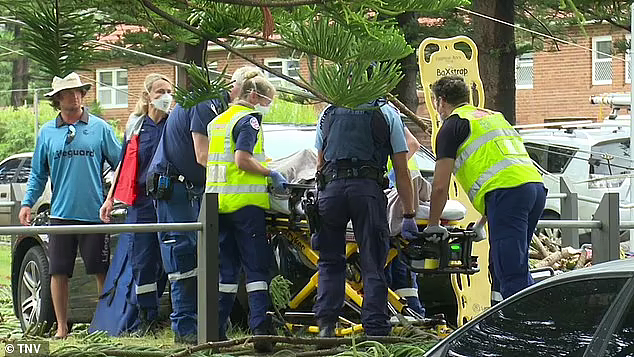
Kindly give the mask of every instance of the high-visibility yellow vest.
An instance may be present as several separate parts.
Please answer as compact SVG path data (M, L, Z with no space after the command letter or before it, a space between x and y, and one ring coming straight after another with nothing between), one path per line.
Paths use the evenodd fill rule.
M410 172L411 177L419 176L420 174L419 168L416 159L415 155L408 160L408 168ZM388 157L387 166L387 170L388 174L393 168L393 165L391 159L391 157Z
M470 121L470 135L458 149L453 173L475 207L481 214L485 214L485 194L495 189L516 187L529 182L543 182L542 178L526 151L520 136L514 128L512 128L501 113L475 107L471 105L465 105L455 109L452 113Z
M236 148L232 133L234 127L239 120L249 114L256 113L253 109L239 105L232 105L224 112L215 118L208 126L209 146L206 179L206 193L218 193L218 213L230 213L248 205L254 205L267 210L270 206L267 188L267 177L242 170L236 165L234 157ZM257 141L253 150L253 157L262 165L266 167L266 162L263 147L263 141L262 130L258 130Z

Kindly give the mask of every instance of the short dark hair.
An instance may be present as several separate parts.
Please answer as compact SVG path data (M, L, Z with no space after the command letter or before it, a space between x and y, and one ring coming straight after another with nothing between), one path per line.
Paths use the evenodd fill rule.
M444 76L435 82L432 86L432 90L434 94L435 98L443 98L451 105L458 105L469 101L469 90L463 77L459 76Z
M55 110L60 111L61 109L59 96L60 96L61 91L54 94L50 97L51 105ZM88 91L84 88L75 88L80 90L82 94L82 98L85 97Z

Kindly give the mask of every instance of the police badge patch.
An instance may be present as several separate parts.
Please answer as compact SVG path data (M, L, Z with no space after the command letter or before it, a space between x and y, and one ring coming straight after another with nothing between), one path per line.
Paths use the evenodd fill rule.
M250 120L250 125L251 125L253 129L258 130L260 129L260 126L258 121L257 118L253 117Z

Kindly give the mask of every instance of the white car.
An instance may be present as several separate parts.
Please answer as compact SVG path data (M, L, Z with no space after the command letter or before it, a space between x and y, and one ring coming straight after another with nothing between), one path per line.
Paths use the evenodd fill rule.
M629 126L614 126L608 125L591 128L574 128L523 130L518 131L524 140L527 151L542 173L545 185L548 189L549 194L560 193L560 178L564 177L570 186L571 190L579 195L601 200L604 194L610 192L618 192L621 206L628 204L629 200L630 181L627 177L630 165L629 158L629 145L630 139ZM560 199L547 199L546 205L542 219L559 219L561 214ZM579 220L591 220L599 204L595 203L579 200L578 205ZM630 220L630 210L622 208L620 212L622 219Z
M0 162L0 202L21 202L26 192L27 183L31 170L31 161L33 153L30 152L13 155ZM41 196L32 208L33 216L50 208L51 193L50 182L47 182L45 189ZM18 222L12 222L12 207L0 207L0 226L7 226ZM16 196L12 200L12 184L14 187L14 192Z

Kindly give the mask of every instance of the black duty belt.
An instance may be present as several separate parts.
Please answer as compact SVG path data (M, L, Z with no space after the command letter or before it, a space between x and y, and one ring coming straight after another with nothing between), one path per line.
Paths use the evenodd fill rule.
M367 166L363 166L358 168L342 168L330 169L323 173L324 177L325 184L335 180L341 179L356 178L364 178L376 180L378 182L382 182L384 174L383 170L375 167Z

